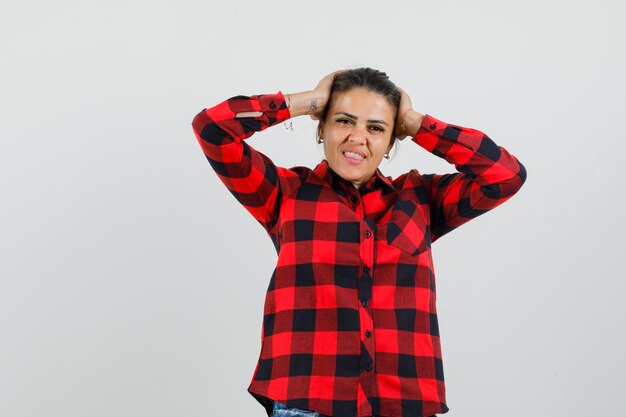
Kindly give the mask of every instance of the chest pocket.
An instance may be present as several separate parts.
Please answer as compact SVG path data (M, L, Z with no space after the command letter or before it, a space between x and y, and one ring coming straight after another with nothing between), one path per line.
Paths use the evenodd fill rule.
M412 200L399 200L394 205L389 222L385 224L384 236L388 244L409 253L414 256L426 250L430 247L430 226L425 222L424 213Z

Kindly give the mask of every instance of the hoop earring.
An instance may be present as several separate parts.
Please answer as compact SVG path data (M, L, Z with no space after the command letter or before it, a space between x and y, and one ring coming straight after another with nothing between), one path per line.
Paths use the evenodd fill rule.
M391 149L393 149L393 145L392 148L390 148L384 155L385 158L389 160L390 153ZM395 147L395 144L394 145Z

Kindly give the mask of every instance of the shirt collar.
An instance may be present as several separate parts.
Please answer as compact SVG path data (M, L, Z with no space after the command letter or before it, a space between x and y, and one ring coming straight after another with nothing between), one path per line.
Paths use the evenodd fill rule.
M356 190L353 184L336 173L329 165L327 160L324 159L315 167L314 172L328 184L336 190L341 189L346 190L346 188L351 187ZM388 178L383 175L378 167L370 179L357 190L362 194L365 192L374 190L378 188L388 189L387 192L396 191L396 189Z

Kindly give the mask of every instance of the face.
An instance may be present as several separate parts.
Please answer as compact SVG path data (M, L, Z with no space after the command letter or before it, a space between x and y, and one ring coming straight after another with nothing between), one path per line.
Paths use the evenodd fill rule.
M321 126L319 131L320 137L324 139L324 148L325 156L332 170L343 178L352 182L357 189L369 180L378 167L384 155L390 148L391 138L394 125L394 108L383 95L360 88L337 95L328 111L326 121Z

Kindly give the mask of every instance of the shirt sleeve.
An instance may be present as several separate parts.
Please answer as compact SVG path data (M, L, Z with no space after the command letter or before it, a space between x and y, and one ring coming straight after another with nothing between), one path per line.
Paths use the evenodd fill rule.
M459 226L503 203L514 195L522 186L526 179L526 169L518 160L505 149L495 143L485 134L478 130L446 123L426 114L416 134L412 140L433 154L444 159L455 166L457 173L422 175L430 193L431 219L431 238L432 242Z
M277 93L247 96L235 96L211 108L203 110L195 116L192 122L193 131L208 161L220 179L234 196L269 233L274 225L279 208L281 192L298 182L298 175L288 169L276 166L269 157L256 150L244 141L258 131L262 131L291 117L282 92ZM244 117L235 117L241 112L262 112L260 116L252 115Z

